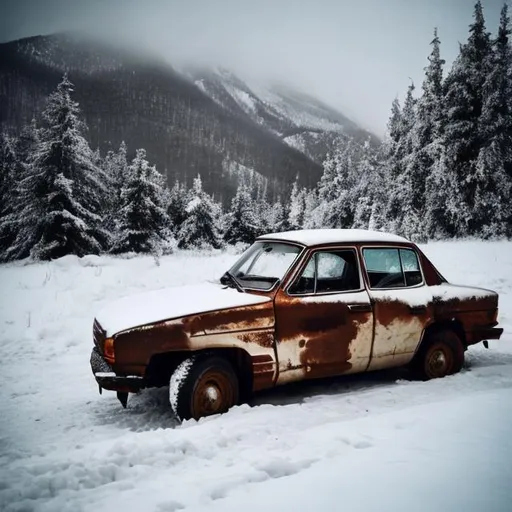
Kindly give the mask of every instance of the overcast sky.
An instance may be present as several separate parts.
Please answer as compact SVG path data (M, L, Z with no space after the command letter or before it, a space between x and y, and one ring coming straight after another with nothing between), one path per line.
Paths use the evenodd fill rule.
M420 88L434 27L438 27L443 56L450 64L458 50L458 43L466 40L474 6L474 0L160 0L0 0L0 41L65 30L80 30L109 36L117 40L143 45L161 52L172 61L193 60L220 64L246 75L250 74L262 79L285 80L326 101L380 135L384 133L392 100L397 95L402 99L411 77ZM488 30L495 34L503 0L482 0Z

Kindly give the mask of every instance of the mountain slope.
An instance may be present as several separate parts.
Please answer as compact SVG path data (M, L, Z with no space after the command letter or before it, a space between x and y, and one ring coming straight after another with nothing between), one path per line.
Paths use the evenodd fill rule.
M205 188L222 200L228 200L236 188L237 176L231 169L253 169L269 186L269 190L274 195L285 192L297 174L304 186L312 186L321 176L321 167L306 156L288 146L264 127L256 125L251 119L237 115L220 106L164 62L139 56L135 56L94 43L66 35L32 38L0 45L0 128L18 132L23 124L42 111L46 96L52 91L66 70L75 86L75 98L80 104L89 128L88 139L93 147L98 147L103 151L116 147L125 139L131 154L139 147L146 147L149 157L170 180L177 178L189 183L197 173L201 173Z
M290 146L294 147L319 163L323 161L328 148L332 146L335 139L351 138L360 143L369 139L372 144L378 144L379 140L375 135L361 128L354 122L331 107L311 96L284 86L267 87L257 84L245 82L228 70L220 68L214 70L196 69L189 69L188 74L199 89L203 91L220 105L234 113L245 115L258 124L267 127Z
M89 129L87 136L93 148L99 147L103 154L109 149L116 149L122 140L126 141L131 157L137 148L144 147L150 159L171 183L177 178L190 185L197 172L202 174L204 188L226 204L232 198L241 174L248 174L266 186L271 200L287 195L290 185L297 175L302 186L314 186L322 174L321 162L334 139L349 136L361 141L370 135L341 114L313 98L289 89L268 89L251 86L225 70L210 71L198 70L177 71L162 59L96 42L76 35L59 34L29 38L0 45L0 128L18 134L22 126L41 113L46 99L66 71L75 86L75 100L79 102Z

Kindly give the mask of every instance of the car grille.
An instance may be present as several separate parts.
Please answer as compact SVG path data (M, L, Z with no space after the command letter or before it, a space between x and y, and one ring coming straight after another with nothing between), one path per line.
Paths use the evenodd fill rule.
M106 336L106 332L101 326L97 320L95 318L93 326L93 340L95 345L100 353L103 354L104 343Z

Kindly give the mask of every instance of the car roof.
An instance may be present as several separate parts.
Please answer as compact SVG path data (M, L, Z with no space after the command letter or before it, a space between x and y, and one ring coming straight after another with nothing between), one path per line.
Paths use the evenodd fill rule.
M359 229L307 229L303 230L296 230L281 232L271 233L259 236L256 240L267 239L292 242L296 242L306 246L312 246L332 243L381 242L410 243L410 241L400 236L391 233Z

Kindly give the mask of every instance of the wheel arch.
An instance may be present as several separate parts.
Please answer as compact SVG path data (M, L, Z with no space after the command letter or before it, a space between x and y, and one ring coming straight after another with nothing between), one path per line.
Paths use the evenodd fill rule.
M219 346L196 350L178 351L173 351L154 354L150 359L149 363L146 369L146 378L153 386L168 386L171 375L181 362L193 355L215 356L219 356L225 359L231 364L237 375L240 387L240 395L244 400L249 396L252 389L253 381L253 368L252 359L249 353L244 349L237 347L231 347Z
M415 356L426 342L430 334L444 330L449 330L455 333L459 338L465 350L467 347L466 337L463 325L461 321L456 318L451 319L447 319L443 320L435 321L430 324L424 329L421 337L415 352Z

